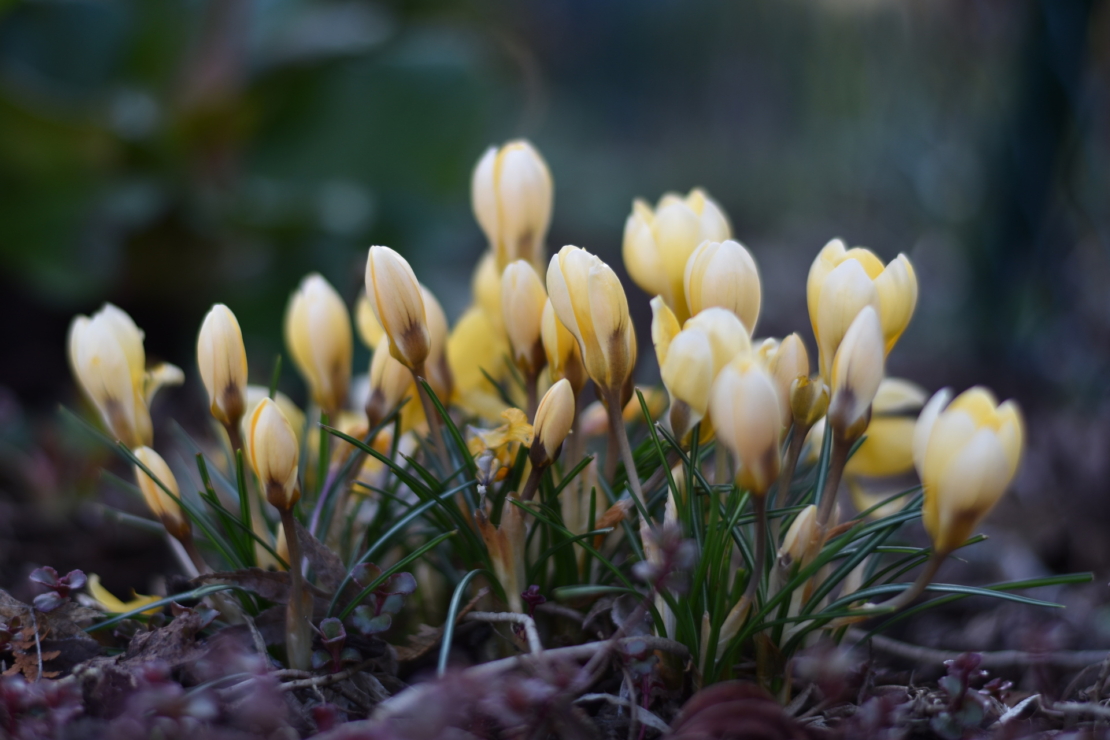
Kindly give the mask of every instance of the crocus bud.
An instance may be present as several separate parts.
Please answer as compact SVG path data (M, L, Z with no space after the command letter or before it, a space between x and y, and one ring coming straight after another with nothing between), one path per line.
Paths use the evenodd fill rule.
M379 322L390 339L390 350L394 357L411 370L416 371L424 364L429 354L431 341L420 284L407 261L393 249L381 246L372 246L369 251L365 277L367 298Z
M798 513L788 530L778 551L779 560L788 563L795 563L804 564L814 551L816 545L820 540L820 529L817 524L817 506L809 505Z
M884 359L882 333L877 313L871 306L866 306L852 323L838 349L832 365L830 399L828 419L836 433L856 438L863 432L872 402L877 392L884 373Z
M923 521L938 553L947 553L963 544L1002 496L1018 469L1023 448L1024 426L1020 410L1014 401L999 404L991 392L984 387L973 387L946 404L950 394L947 390L939 391L926 405L919 418L914 438L914 455L924 492Z
M765 495L778 476L780 468L781 420L781 403L772 378L754 358L741 356L721 370L712 386L710 402L710 409L717 438L733 455L738 465L737 484L758 496Z
M388 348L389 338L383 338L382 342L374 353L370 366L369 373L370 394L366 404L368 422L371 428L379 424L406 398L410 399L409 405L413 405L411 399L415 397L415 382L411 372L393 357Z
M525 373L534 374L541 369L546 359L541 340L542 321L544 308L547 302L546 289L530 263L524 260L516 260L506 267L501 278L501 303L504 324L512 346L514 360Z
M788 396L791 414L793 422L799 429L809 429L825 416L828 408L829 396L828 388L820 378L799 377L792 382Z
M474 213L495 255L498 269L502 270L513 261L523 259L540 269L544 259L544 242L550 221L553 204L553 183L547 165L536 149L526 140L508 142L502 148L490 147L484 154L473 172L471 192Z
M803 341L796 332L784 338L767 358L765 364L775 383L780 399L786 400L791 398L791 390L795 380L808 377L810 369L808 354ZM784 402L783 407L783 427L789 426L792 420L792 406Z
M908 258L901 254L886 267L870 250L859 248L847 249L843 241L835 238L823 248L811 267L807 281L807 300L814 333L818 343L822 376L827 378L833 356L849 326L863 306L872 305L878 313L884 342L884 352L888 354L909 323L916 304L918 289L915 272Z
M913 443L917 412L923 405L927 397L924 389L909 381L893 378L883 378L872 404L872 416L865 432L866 437L846 464L845 476L885 477L901 475L913 469Z
M732 311L742 322L749 333L754 332L761 305L761 288L759 272L755 262L748 250L737 241L727 240L722 242L708 241L701 243L687 261L684 276L684 288L690 315L696 315L704 309L711 307L720 307Z
M345 403L350 381L353 341L349 315L345 304L333 287L320 275L314 273L305 277L290 299L285 318L285 340L292 359L310 389L312 398L319 407L331 414L336 413Z
M168 533L180 541L187 541L191 536L191 527L180 506L162 487L163 485L174 496L180 497L177 481L164 459L151 448L145 446L134 449L133 454L153 475L153 479L137 465L135 469L136 479L144 499L151 512L160 520Z
M598 258L582 249L568 245L551 258L547 274L547 289L557 317L575 337L579 343L587 373L604 393L620 393L631 376L636 357L635 338L624 290L612 269Z
M261 401L251 417L249 432L251 464L260 482L268 502L280 510L290 510L301 496L297 483L299 448L297 438L290 424L276 402L267 398Z
M566 379L555 382L541 400L537 409L533 426L535 435L530 451L530 456L534 466L549 465L554 461L565 438L570 431L573 423L575 411L575 396L570 384Z
M386 333L377 319L364 290L359 296L356 306L356 325L360 338L366 346L372 350L376 348Z
M184 377L179 368L165 363L146 371L143 333L126 313L112 304L106 304L91 317L77 316L71 324L68 337L68 353L72 372L85 393L97 409L110 433L118 440L133 448L149 444L153 438L149 405L158 389L163 386L180 384Z
M663 382L672 398L671 422L674 433L680 438L708 414L710 390L717 375L726 365L739 355L749 355L751 348L747 333L739 319L729 310L711 307L689 320L684 328L669 343L660 369Z
M556 315L550 299L546 299L541 320L541 338L552 382L567 378L576 399L580 395L587 379L578 344L574 336L562 323Z
M234 314L223 304L216 304L205 317L200 330L197 347L197 356L201 377L210 398L210 411L217 420L226 425L238 424L245 410L245 390L247 383L247 359L240 327Z
M251 458L250 447L250 426L252 417L262 400L269 398L269 388L257 385L248 385L245 390L246 396L246 404L244 417L240 423L240 430L244 443L244 457L249 462ZM279 391L274 394L273 398L290 424L297 436L299 448L301 434L305 426L305 413L287 396Z
M682 322L689 316L684 284L687 262L697 247L705 241L723 242L731 237L731 231L727 219L717 204L701 189L694 189L685 198L673 193L664 194L654 211L645 201L637 199L625 226L622 252L626 268L633 281L651 295L661 295Z

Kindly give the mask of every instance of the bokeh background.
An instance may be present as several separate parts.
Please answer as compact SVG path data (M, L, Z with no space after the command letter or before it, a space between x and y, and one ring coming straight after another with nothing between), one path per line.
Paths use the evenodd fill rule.
M319 271L354 303L369 244L387 244L404 253L453 318L468 304L470 271L485 244L468 207L470 170L486 146L522 135L532 139L548 160L557 186L549 249L578 243L618 266L622 228L633 199L702 185L721 203L762 269L765 299L760 334L808 333L803 285L810 261L831 236L870 247L886 260L905 251L917 267L922 291L916 317L890 361L890 371L930 388L985 383L1021 402L1030 419L1029 454L1014 491L990 522L1001 543L990 556L1015 575L1093 568L1103 584L1110 575L1110 47L1110 4L1093 0L460 0L31 0L0 3L0 582L16 584L30 564L84 565L103 558L108 585L124 590L168 563L146 536L107 524L76 503L101 496L103 452L58 419L57 404L79 405L63 351L70 318L111 300L145 328L148 355L183 366L190 380L156 404L155 417L172 415L189 428L206 424L193 361L196 330L212 302L229 303L244 327L254 382L266 382L281 345L281 318L288 295L305 272ZM627 283L645 348L649 298ZM281 387L297 399L305 394L289 368Z

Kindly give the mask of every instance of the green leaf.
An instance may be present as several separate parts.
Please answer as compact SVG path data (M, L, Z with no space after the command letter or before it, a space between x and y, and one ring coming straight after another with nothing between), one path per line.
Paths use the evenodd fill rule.
M455 535L457 531L451 531L442 534L421 546L386 570L373 582L362 590L339 614L339 619L346 619L353 609L372 593L388 578L435 547L442 542ZM342 590L337 590L338 595ZM329 617L331 610L329 606Z
M437 666L437 676L441 677L445 674L455 627L466 589L470 582L479 574L487 571L483 569L474 569L467 573L460 581L454 590L449 606L443 632Z

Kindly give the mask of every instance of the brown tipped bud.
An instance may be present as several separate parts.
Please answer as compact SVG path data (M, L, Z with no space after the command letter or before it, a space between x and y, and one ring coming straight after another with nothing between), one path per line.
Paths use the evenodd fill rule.
M139 488L148 507L159 519L169 534L183 543L191 538L191 527L178 502L171 497L163 487L175 496L180 497L178 485L172 472L163 458L151 448L143 446L134 450L135 457L153 474L153 478L136 465L135 472Z
M331 285L319 274L311 274L305 278L290 299L285 318L285 335L286 343L295 365L309 386L313 400L330 415L336 413L345 403L350 380L353 340L349 314L343 300Z
M299 450L297 438L289 422L275 401L266 397L258 406L252 415L249 430L249 447L252 467L258 477L268 502L280 510L290 510L301 496L297 483Z
M205 317L200 330L197 347L197 358L201 376L210 400L210 412L221 423L229 426L238 424L244 413L248 369L245 348L240 327L234 314L224 304L216 304Z
M801 511L794 520L787 532L778 551L779 559L785 564L806 562L812 555L815 543L820 540L820 529L817 523L818 508L814 505L810 505Z
M409 263L397 252L385 246L372 246L369 251L365 277L367 298L374 313L390 341L390 351L396 359L414 371L423 365L430 352L431 340L421 287Z
M538 407L533 425L535 434L530 453L533 466L549 465L554 461L565 438L570 431L573 423L575 411L575 400L573 391L568 381L564 379L555 383L545 394Z
M535 374L541 369L546 359L541 340L542 321L545 306L548 302L545 288L531 263L518 259L507 266L501 276L501 306L504 324L512 346L514 362L526 373Z

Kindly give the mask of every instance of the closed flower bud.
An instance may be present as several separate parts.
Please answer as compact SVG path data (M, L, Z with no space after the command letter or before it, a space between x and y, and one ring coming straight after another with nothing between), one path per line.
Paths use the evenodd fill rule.
M687 262L697 247L705 241L722 242L730 238L731 232L727 219L717 204L700 189L694 189L685 198L673 193L665 194L654 210L642 200L636 200L625 226L622 252L626 268L633 281L651 295L661 295L682 322L690 315L684 285Z
M484 153L473 173L471 191L474 213L495 255L498 269L502 270L513 261L523 259L540 268L544 261L543 247L553 208L553 182L545 161L528 141L519 140L507 143L502 148L491 147Z
M734 240L721 242L709 241L701 243L687 261L684 276L684 288L690 315L696 315L708 307L720 307L732 311L742 322L749 333L754 332L761 305L761 288L759 272L754 260L746 248Z
M828 408L829 400L829 393L827 387L820 378L799 377L792 382L788 396L793 423L801 429L809 429L825 416Z
M247 359L240 327L234 314L223 304L216 304L205 317L200 330L197 347L197 356L201 377L210 398L210 411L217 420L226 425L238 424L245 410L245 390L247 383Z
M792 384L799 378L808 378L810 370L809 358L803 341L796 332L784 338L774 349L765 360L765 365L774 380L781 399L790 399ZM784 402L783 407L783 427L789 426L792 419L792 407Z
M369 251L365 277L367 297L374 312L390 341L390 351L397 360L415 372L423 365L428 357L431 341L421 287L408 262L394 250L381 246L372 246Z
M153 479L137 465L135 469L136 479L146 504L151 511L162 523L168 533L180 541L187 541L191 535L191 527L178 502L165 491L162 486L175 496L180 497L177 481L164 459L151 448L144 446L134 450L134 456L154 475Z
M683 329L670 341L660 368L662 379L672 398L671 422L673 431L680 438L708 414L710 390L717 375L726 365L739 355L749 355L751 348L747 333L739 319L730 311L720 308L710 308L689 320ZM685 406L674 406L678 401Z
M111 435L131 448L147 445L152 441L152 432L149 405L158 389L163 386L180 384L184 378L179 368L166 364L157 366L148 371L145 367L145 352L143 346L143 333L126 313L112 304L106 304L91 317L77 316L70 326L68 338L68 356L73 373L86 395L97 409Z
M883 477L901 475L913 469L913 443L916 421L915 412L921 408L926 399L925 391L920 386L905 380L893 378L883 378L872 404L872 416L865 433L866 438L848 461L845 470L845 476Z
M1016 403L1009 401L999 404L989 390L974 386L947 404L950 393L946 390L938 392L922 410L914 436L914 455L924 492L923 521L938 553L947 553L963 544L1002 496L1018 469L1023 448L1024 424Z
M544 308L547 302L546 290L531 263L518 259L506 267L501 278L501 303L504 323L513 349L514 360L525 373L536 374L546 361L541 340L542 321Z
M249 462L251 458L250 447L250 425L254 412L263 400L269 398L269 390L266 386L250 385L246 387L246 404L244 416L240 423L240 429L244 444L244 457ZM301 436L305 426L305 416L303 411L286 395L279 391L274 394L273 399L289 422L297 437L299 447Z
M781 561L788 563L796 563L803 564L810 559L821 536L820 529L817 524L817 506L809 505L802 510L796 517L788 530L778 551L778 555Z
M572 426L575 413L575 398L574 393L568 381L564 379L554 383L541 400L537 409L533 426L535 436L529 453L534 466L551 465L558 453L559 449Z
M733 455L739 467L737 484L759 496L764 495L778 476L780 468L781 420L781 402L772 379L756 360L741 356L720 371L711 390L710 409L717 438Z
M661 295L657 295L649 302L653 312L653 317L651 329L653 343L659 367L664 364L669 349L669 345L682 329L674 313L667 305Z
M386 334L377 318L364 290L359 296L356 306L356 325L360 338L366 346L372 350L376 349L379 343Z
M821 373L827 378L833 356L854 317L866 305L872 305L878 313L884 342L884 352L888 354L909 323L916 304L918 288L915 272L908 258L901 254L886 266L870 251L862 248L846 249L842 240L834 239L823 248L811 267L807 281L807 298L810 316L819 350Z
M855 429L861 422L867 424L865 420L883 377L884 369L884 359L882 335L877 313L870 305L863 309L852 323L838 349L832 365L830 389L829 421L837 433L855 438L862 434L864 427Z
M552 257L547 274L547 289L557 317L575 337L579 343L587 373L605 393L620 393L630 378L636 359L635 338L624 290L612 269L597 257L577 247L567 245Z
M285 338L287 347L297 368L308 385L313 399L320 408L331 414L336 413L345 403L350 381L353 341L349 315L343 300L331 285L319 274L309 274L290 298L285 318Z
M260 402L252 415L249 430L251 464L259 480L268 502L280 510L290 510L300 497L297 481L299 455L299 443L291 425L275 401L267 398Z
M420 406L410 400L416 397L415 382L411 372L393 357L388 348L389 338L383 338L382 342L374 353L369 370L370 394L366 404L366 410L369 426L373 428L379 424L403 401L409 398L409 406Z
M586 373L577 341L573 335L561 322L556 315L550 299L546 299L541 320L541 338L552 382L566 378L571 386L575 399L580 395L587 379Z

